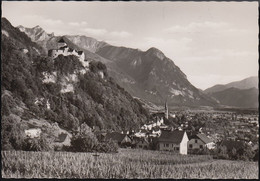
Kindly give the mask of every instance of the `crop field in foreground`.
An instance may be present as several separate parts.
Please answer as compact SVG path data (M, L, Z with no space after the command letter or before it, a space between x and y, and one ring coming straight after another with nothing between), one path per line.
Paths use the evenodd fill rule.
M118 153L110 154L102 153L98 153L99 156L93 156L93 153L50 152L35 152L13 151L1 151L2 161L1 160L2 168L2 177L5 178L221 178L250 179L258 179L258 162L231 161L223 160L214 160L209 156L179 155L169 152L164 152L133 149L120 149Z

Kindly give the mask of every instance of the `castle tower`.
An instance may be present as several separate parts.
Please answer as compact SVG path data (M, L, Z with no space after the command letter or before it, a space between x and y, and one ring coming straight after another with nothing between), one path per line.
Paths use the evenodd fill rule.
M165 103L165 118L168 119L168 111L167 100Z

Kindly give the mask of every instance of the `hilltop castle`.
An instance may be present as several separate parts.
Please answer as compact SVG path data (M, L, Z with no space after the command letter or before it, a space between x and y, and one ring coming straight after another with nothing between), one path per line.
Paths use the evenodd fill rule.
M52 57L53 59L59 56L60 55L66 56L73 55L77 56L79 60L83 65L85 67L89 67L89 63L86 59L85 61L85 55L83 51L81 51L70 48L64 40L62 37L58 42L58 49L50 49L48 52L48 56Z

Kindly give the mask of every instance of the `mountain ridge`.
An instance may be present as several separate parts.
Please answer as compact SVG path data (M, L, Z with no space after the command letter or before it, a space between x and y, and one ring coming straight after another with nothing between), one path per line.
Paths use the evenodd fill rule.
M228 88L234 87L235 88L244 89L248 89L253 87L258 88L258 77L256 76L252 76L248 77L244 79L238 81L234 81L226 84L218 84L204 90L205 93L212 93L224 90Z
M124 87L132 96L141 98L159 105L163 105L166 99L170 105L194 105L213 106L217 105L217 101L202 93L187 80L187 77L173 61L164 55L162 51L154 47L152 47L145 51L142 51L138 49L128 48L123 46L119 47L111 45L105 42L101 42L93 38L87 37L83 35L63 35L68 39L84 51L87 59L91 59L99 61L107 65L109 73L121 87ZM46 51L51 48L55 47L55 40L57 43L57 37L54 36L43 41L35 41L45 48Z
M210 94L220 102L220 104L233 107L242 108L257 108L259 103L258 100L258 96L259 90L256 88L255 87L247 89L240 89L232 87L220 91L212 93Z

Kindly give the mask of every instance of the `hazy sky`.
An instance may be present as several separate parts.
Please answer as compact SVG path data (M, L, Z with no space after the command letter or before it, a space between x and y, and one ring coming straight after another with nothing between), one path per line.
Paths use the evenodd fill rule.
M258 2L61 2L31 2L2 2L2 16L7 18L14 26L22 25L26 27L32 27L39 25L49 33L54 32L55 35L62 35L66 34L77 35L84 35L108 42L113 45L137 48L145 51L151 47L155 47L159 49L177 65L186 74L189 81L198 88L204 89L217 84L223 84L243 79L250 76L254 76L258 75Z

